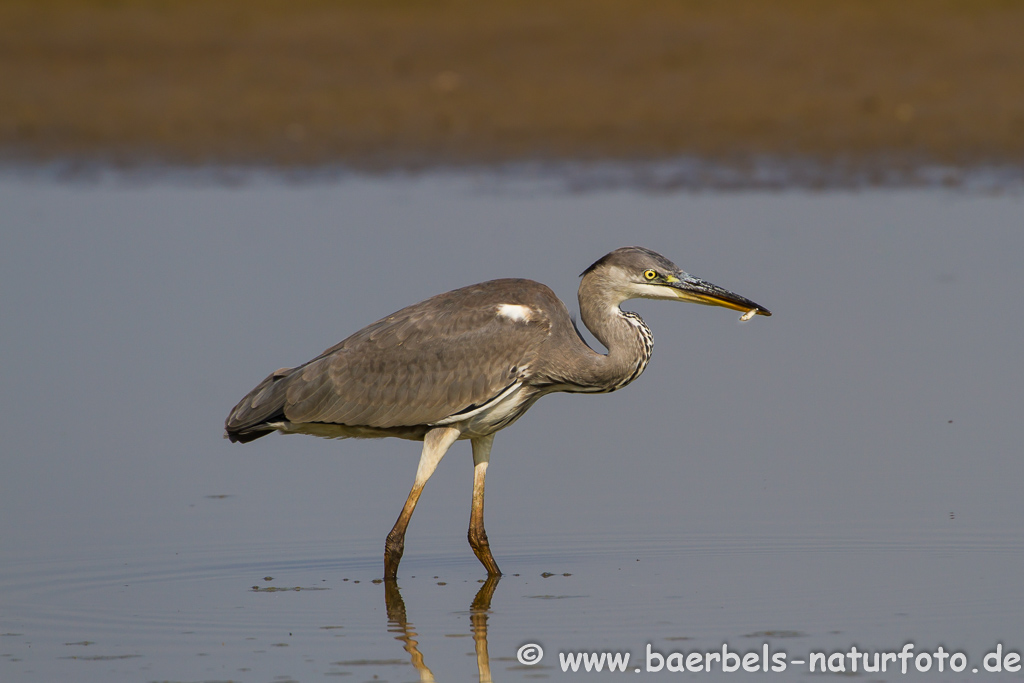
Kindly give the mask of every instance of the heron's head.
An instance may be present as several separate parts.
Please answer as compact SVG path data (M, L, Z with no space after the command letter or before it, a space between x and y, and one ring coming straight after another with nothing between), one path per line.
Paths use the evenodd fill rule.
M582 273L583 277L596 279L602 288L613 294L617 304L629 299L641 298L675 300L714 306L719 306L766 316L772 315L769 310L750 300L685 272L665 257L649 249L634 246L620 248L605 255Z

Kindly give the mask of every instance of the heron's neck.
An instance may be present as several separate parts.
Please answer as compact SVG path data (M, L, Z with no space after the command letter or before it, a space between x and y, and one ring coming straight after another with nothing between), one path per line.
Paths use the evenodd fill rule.
M592 354L587 365L585 380L592 386L601 387L608 391L619 389L634 380L642 373L650 359L653 347L653 339L650 329L636 313L621 311L620 305L626 297L607 287L596 278L589 275L584 277L579 290L580 315L584 324L608 350L607 355Z

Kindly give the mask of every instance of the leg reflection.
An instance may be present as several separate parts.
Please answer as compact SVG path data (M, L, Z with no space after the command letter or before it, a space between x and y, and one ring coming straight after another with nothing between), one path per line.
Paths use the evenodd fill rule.
M404 601L396 582L392 581L384 581L386 609L390 633L396 633L396 639L403 643L405 651L410 655L412 664L419 674L421 683L434 683L435 679L418 648L417 634L408 620ZM489 661L487 638L487 625L492 597L501 577L491 575L481 587L470 606L470 619L475 648L480 683L492 683Z
M398 587L395 581L384 581L386 609L389 625L388 632L397 634L396 639L403 642L404 650L410 654L412 664L419 674L421 683L434 683L435 679L430 669L426 666L423 656L418 649L418 641L414 639L417 634L407 620L405 604Z
M475 646L480 683L492 683L489 661L487 638L487 623L492 597L500 579L500 575L491 574L476 595L470 607L470 615L471 625Z

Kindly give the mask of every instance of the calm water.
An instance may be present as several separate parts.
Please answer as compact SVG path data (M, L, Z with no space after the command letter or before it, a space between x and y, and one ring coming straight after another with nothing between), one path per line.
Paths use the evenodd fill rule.
M647 649L672 660L672 653L781 653L789 666L776 680L808 679L810 653L937 651L964 653L964 671L937 673L937 657L917 680L968 680L988 652L1024 650L1024 368L1019 298L1024 289L1024 198L934 191L660 194L621 190L573 194L465 175L291 185L259 180L235 186L176 183L63 184L7 178L0 181L0 380L3 474L0 487L0 681L310 681L336 675L352 682L564 679L559 653L631 653L628 669L650 677L728 678L714 661L712 674L647 673ZM645 377L612 396L549 396L496 440L488 481L487 526L495 556L508 575L491 585L465 540L472 478L469 446L457 443L430 481L410 529L396 593L379 582L383 541L405 499L418 460L418 444L401 441L332 441L276 435L242 447L219 438L229 408L272 369L302 362L371 321L430 294L494 277L525 276L548 283L574 309L578 273L605 252L628 243L657 249L694 273L767 305L776 315L740 324L734 311L657 302L630 302L655 330L655 355ZM544 649L540 663L524 666L516 654L533 643ZM861 680L903 680L898 661L883 672L863 674ZM591 673L586 680L618 680L622 674Z

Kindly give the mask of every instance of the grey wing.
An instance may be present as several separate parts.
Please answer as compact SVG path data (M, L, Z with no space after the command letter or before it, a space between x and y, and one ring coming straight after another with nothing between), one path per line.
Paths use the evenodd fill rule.
M382 429L434 424L484 403L518 382L550 335L551 321L539 306L531 307L532 315L526 320L497 315L501 300L483 290L476 296L464 295L456 301L443 295L403 310L356 333L309 363L290 371L279 371L280 377L270 376L238 406L229 419L229 436L234 424L272 421L274 412L293 423L326 423Z

